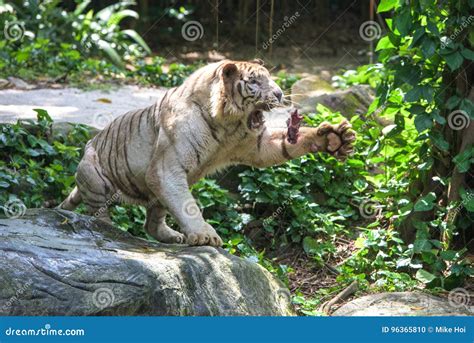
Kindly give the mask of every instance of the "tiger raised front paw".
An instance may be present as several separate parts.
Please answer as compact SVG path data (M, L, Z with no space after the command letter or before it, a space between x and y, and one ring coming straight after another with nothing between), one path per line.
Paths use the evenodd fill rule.
M356 140L356 136L354 131L350 123L346 119L339 124L334 125L324 122L318 126L318 130L317 134L320 136L327 136L327 141L326 152L334 156L339 159L343 160L349 155L353 153L353 144Z

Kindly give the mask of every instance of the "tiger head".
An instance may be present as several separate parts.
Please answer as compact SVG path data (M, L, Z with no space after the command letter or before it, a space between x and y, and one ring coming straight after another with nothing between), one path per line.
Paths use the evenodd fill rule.
M283 93L280 87L272 80L269 72L263 65L261 59L248 62L244 62L224 61L222 68L222 79L224 87L225 105L224 112L247 119L249 129L256 129L262 126L264 122L263 117L263 111L268 111L275 107L283 103Z

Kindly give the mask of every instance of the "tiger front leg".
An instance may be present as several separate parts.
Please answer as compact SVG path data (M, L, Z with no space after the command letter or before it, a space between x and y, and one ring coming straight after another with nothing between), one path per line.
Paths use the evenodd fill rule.
M277 165L281 164L289 160L294 159L312 152L325 152L334 156L339 159L343 159L353 151L353 144L355 140L355 134L351 127L350 123L345 120L337 125L332 125L328 123L323 123L316 128L306 127L301 127L296 134L288 140L288 131L283 129L267 129L258 136L255 141L249 143L250 150L243 151L239 151L237 157L242 163L261 168Z
M213 227L205 221L199 208L189 189L186 172L172 153L166 154L153 160L152 164L146 175L146 181L147 185L153 192L160 202L176 220L182 233L186 236L186 243L193 246L200 245L222 246L223 242Z

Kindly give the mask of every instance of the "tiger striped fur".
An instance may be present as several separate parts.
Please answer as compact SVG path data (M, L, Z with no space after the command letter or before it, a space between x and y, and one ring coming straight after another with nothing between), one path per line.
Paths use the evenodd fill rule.
M262 112L282 103L283 93L260 61L244 62L227 60L208 65L194 72L181 86L169 89L163 98L154 105L147 108L127 113L115 119L87 144L84 155L78 167L76 177L76 187L59 207L72 211L82 200L90 213L103 220L111 221L106 207L113 201L146 205L147 211L145 230L159 241L167 243L187 243L191 245L204 245L221 246L222 241L212 226L205 222L189 189L191 185L204 176L231 165L243 164L262 168L277 165L311 152L322 151L343 157L351 152L355 135L346 121L338 125L323 124L316 128L302 127L295 145L286 141L286 129L270 129L265 126ZM166 224L165 217L168 212L173 215L180 227L180 232L173 230Z

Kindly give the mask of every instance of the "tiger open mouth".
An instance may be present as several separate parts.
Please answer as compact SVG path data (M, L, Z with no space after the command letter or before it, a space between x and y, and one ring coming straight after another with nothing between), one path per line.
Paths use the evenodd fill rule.
M250 113L248 117L247 124L248 128L252 130L256 130L260 128L264 125L265 121L264 115L262 110L255 110Z
M272 102L264 101L260 101L255 104L255 108L256 110L265 111L269 111L276 107L276 103Z

